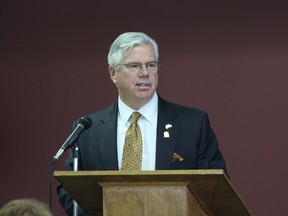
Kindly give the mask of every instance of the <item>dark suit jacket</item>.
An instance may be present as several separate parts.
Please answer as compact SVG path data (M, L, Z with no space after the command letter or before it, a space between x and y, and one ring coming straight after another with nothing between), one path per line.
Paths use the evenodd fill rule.
M216 137L210 125L207 113L197 109L182 106L168 102L159 97L156 153L156 170L183 169L222 169L226 171L225 162L219 149ZM79 170L118 170L117 145L117 124L118 106L116 103L98 112L88 115L92 120L92 127L82 134L78 142L79 150ZM66 210L71 207L71 198L60 184L58 188L59 197L61 203ZM66 170L73 170L73 159L71 153L66 162ZM184 161L172 162L174 152L184 158ZM168 131L170 137L164 137L164 131ZM168 129L164 128L168 124L173 125Z

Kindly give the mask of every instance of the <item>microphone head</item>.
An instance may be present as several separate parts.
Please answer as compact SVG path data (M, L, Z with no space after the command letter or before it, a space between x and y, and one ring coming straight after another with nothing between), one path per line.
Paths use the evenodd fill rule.
M85 129L89 129L91 127L92 123L92 121L90 117L84 116L83 118L82 116L78 122L78 124L81 124Z

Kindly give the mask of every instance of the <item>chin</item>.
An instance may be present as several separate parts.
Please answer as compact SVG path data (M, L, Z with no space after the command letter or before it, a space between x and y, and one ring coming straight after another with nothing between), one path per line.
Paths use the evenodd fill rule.
M152 97L152 93L150 92L139 92L138 94L138 98L143 99L148 99Z

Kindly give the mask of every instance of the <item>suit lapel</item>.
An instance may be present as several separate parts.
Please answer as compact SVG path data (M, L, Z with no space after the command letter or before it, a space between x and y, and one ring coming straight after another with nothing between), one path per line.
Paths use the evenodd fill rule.
M118 170L117 146L117 102L110 107L105 115L104 114L102 120L103 124L99 126L97 131L98 135L99 143L102 159L103 164L105 170Z
M173 111L169 105L170 104L159 97L158 108L158 122L157 129L156 152L156 170L162 170L171 169L173 153L177 142L177 138L179 129L179 124L177 120L177 116L174 111Z

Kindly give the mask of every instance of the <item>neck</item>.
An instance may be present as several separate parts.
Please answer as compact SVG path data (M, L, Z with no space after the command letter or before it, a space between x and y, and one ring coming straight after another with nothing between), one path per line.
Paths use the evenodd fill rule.
M147 99L148 98L141 100L137 99L139 100L130 101L132 100L128 101L122 98L121 97L120 95L120 97L122 101L124 103L131 108L135 110L139 110L140 109L148 103L153 97L153 95L151 98Z
M139 101L132 103L127 102L129 103L124 102L126 105L135 110L139 110L141 108L146 104L147 104L148 101Z

